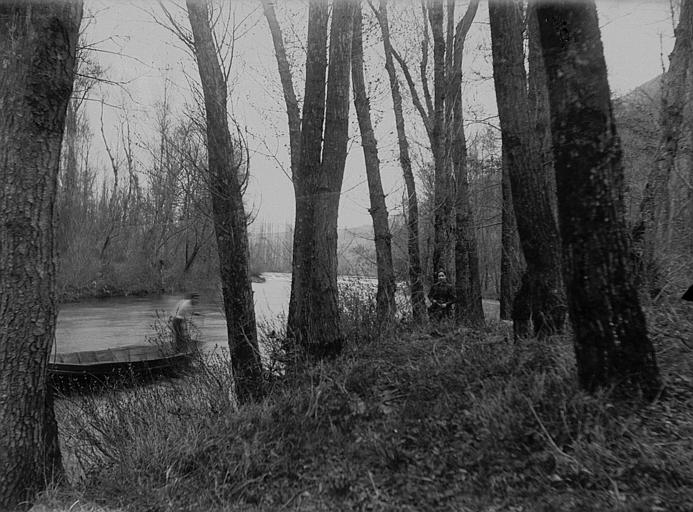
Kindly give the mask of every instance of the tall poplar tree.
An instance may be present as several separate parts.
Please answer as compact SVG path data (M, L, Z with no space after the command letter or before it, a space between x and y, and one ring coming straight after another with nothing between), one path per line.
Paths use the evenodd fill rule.
M264 10L272 36L289 119L292 177L296 202L292 271L292 283L287 326L288 335L295 341L295 347L314 359L337 354L341 349L342 337L339 319L337 277L337 226L339 203L347 153L352 39L355 0L338 1L332 6L321 0L310 0L309 7L306 52L306 75L302 114L299 123L298 108L281 32L272 3L263 0ZM327 34L331 10L333 15L330 28L329 67L327 56Z
M205 105L209 185L220 266L221 281L230 352L236 386L236 392L240 402L262 396L262 372L258 345L253 296L249 272L249 256L247 218L243 203L241 169L244 157L234 145L229 129L227 106L227 84L219 62L212 31L212 21L208 0L185 0L193 35L193 46L198 65Z
M396 312L395 296L396 286L392 255L391 242L392 237L390 231L387 207L381 179L377 144L371 120L370 104L366 89L364 72L362 10L359 2L354 18L354 29L352 45L352 75L355 110L357 114L363 148L370 201L369 211L372 217L376 252L377 280L376 310L380 322L388 322L393 320Z

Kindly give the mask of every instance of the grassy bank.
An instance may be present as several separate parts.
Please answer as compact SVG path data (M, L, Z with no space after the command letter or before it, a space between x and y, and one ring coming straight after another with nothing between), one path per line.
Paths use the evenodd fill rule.
M612 401L608 393L590 397L577 389L572 349L567 338L555 338L549 343L512 343L502 325L481 333L447 328L399 331L350 343L345 354L334 362L310 367L292 380L276 378L265 402L237 410L227 392L229 375L223 362L211 363L205 371L173 382L88 397L65 397L56 404L64 449L74 485L57 487L40 497L43 510L369 510L580 511L588 510L693 511L693 374L691 310L668 305L650 313L650 322L667 388L658 400L648 405Z

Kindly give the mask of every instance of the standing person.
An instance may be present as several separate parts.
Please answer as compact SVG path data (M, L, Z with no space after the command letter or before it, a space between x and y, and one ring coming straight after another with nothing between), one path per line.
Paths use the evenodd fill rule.
M188 325L191 316L196 315L195 309L199 300L199 294L195 293L190 293L185 295L184 299L178 302L172 321L172 327L174 335L174 346L177 352L184 352L189 348L190 340Z
M455 299L454 287L448 281L445 273L441 268L437 275L437 281L431 288L429 295L429 299L431 303L428 310L429 314L432 319L440 320L451 316L453 306Z

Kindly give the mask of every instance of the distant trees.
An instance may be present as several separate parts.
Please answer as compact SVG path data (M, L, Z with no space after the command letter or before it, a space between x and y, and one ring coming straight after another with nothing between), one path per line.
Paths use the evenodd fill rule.
M219 260L221 281L230 352L238 398L242 401L260 397L262 393L262 371L258 345L253 296L249 273L249 259L247 223L242 194L244 181L243 164L249 165L248 160L234 143L229 130L227 107L227 82L218 59L218 55L212 30L212 15L208 1L185 0L193 36L193 46L198 66L205 104L209 185Z
M521 245L527 266L514 302L512 314L516 336L526 336L530 334L529 325L533 323L534 333L541 337L546 336L562 329L565 319L565 302L561 279L561 259L559 234L551 204L550 193L540 155L541 146L536 130L530 121L530 112L524 63L521 13L518 4L513 1L489 0L489 10L492 44L494 79L504 150L507 156L508 173L511 185L512 199Z
M653 347L647 335L646 325L635 284L630 240L627 235L623 205L623 168L620 144L613 120L611 100L596 9L593 1L563 4L539 3L537 9L543 54L546 68L551 112L551 126L563 254L563 274L567 290L569 313L574 332L577 366L581 386L588 390L611 386L640 389L647 397L655 397L661 385Z
M47 380L47 364L54 337L56 316L54 212L61 148L68 102L72 93L76 62L76 48L82 13L82 2L3 2L0 6L0 113L0 245L0 401L0 509L9 510L19 508L50 482L64 476L52 395Z

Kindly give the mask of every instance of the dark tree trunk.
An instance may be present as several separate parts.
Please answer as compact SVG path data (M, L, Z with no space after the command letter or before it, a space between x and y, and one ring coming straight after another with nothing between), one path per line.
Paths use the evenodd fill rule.
M588 391L616 385L625 389L639 388L647 397L654 397L661 387L653 346L647 336L646 325L634 281L630 242L626 232L623 202L623 170L621 148L614 124L610 94L596 9L593 2L563 4L539 4L537 8L550 98L552 136L564 261L564 278L567 288L569 312L575 336L575 347L580 385Z
M253 296L249 274L249 255L246 218L242 195L242 178L239 174L243 164L244 155L234 145L228 126L227 101L227 88L215 48L208 5L207 1L186 0L205 103L207 126L207 143L209 174L209 183L219 258L222 288L230 351L236 384L236 393L241 402L262 397L262 372L258 345Z
M316 178L317 184L316 194L312 199L315 203L315 211L313 235L314 253L312 257L313 266L311 273L312 303L310 309L310 336L304 339L304 347L310 354L319 358L338 354L341 350L342 336L339 320L337 274L337 238L338 212L347 153L350 97L351 54L355 0L342 0L333 5L330 32L330 41L322 157Z
M329 7L327 3L316 0L312 0L309 5L309 13L306 62L306 76L302 116L299 164L293 175L295 199L295 214L292 271L292 283L287 326L287 332L297 343L297 348L310 340L311 310L311 284L312 261L314 250L313 238L315 207L313 199L317 192L317 177L319 173L322 144L322 136L325 111L325 89L327 66L327 33L329 18Z
M524 260L521 249L512 199L512 195L508 165L507 150L502 148L502 214L501 241L502 247L501 252L500 303L500 320L512 320L513 302L519 289L521 277L525 270Z
M503 144L507 154L514 209L521 243L527 267L513 305L513 316L515 335L521 338L530 335L530 321L537 336L544 337L562 330L565 319L565 299L562 292L560 272L561 268L560 240L548 193L540 164L538 143L530 124L526 74L524 64L521 15L517 3L498 0L490 0L489 5L489 16L491 29L494 77Z
M541 175L547 192L553 215L557 219L556 189L550 125L550 110L545 68L542 54L537 15L534 3L530 3L527 16L528 36L528 100L530 116L530 125L536 135Z
M446 100L448 133L452 165L455 181L455 239L454 253L455 269L455 285L458 320L466 324L478 326L484 324L484 318L474 217L472 212L467 171L467 154L462 103L462 66L464 42L478 8L478 0L471 2L466 13L456 28L449 54L453 56L448 61L448 69L449 89ZM449 5L448 17L455 11Z
M54 213L61 148L67 106L73 87L76 47L82 14L82 2L16 2L0 3L0 182L0 344L0 510L18 510L54 479L62 478L63 472L52 395L47 378L47 365L55 333L56 309L54 226Z
M418 323L427 320L427 312L425 300L424 283L419 242L419 224L418 201L409 152L409 146L405 126L402 103L402 98L393 60L393 51L390 39L387 9L387 0L380 0L379 9L377 16L381 28L384 48L386 70L389 78L398 139L399 158L407 191L407 213L409 276L413 319Z
M370 212L373 222L376 253L376 258L378 285L376 299L377 316L380 322L387 323L393 320L396 312L395 295L396 287L391 246L391 236L388 219L388 213L381 180L377 146L370 115L370 105L365 84L363 54L362 29L362 14L360 5L358 5L354 19L354 29L352 47L352 75L354 95L354 102L359 124L364 155L370 200Z
M330 61L329 72L327 66L327 29L329 13L328 4L319 0L311 0L309 8L309 20L306 65L306 78L300 148L300 163L294 176L296 199L296 216L292 289L288 323L288 331L302 350L314 359L336 355L341 349L342 338L339 322L337 279L337 216L347 150L351 52L354 2L339 2L334 5L330 37ZM325 125L323 143L323 120Z

